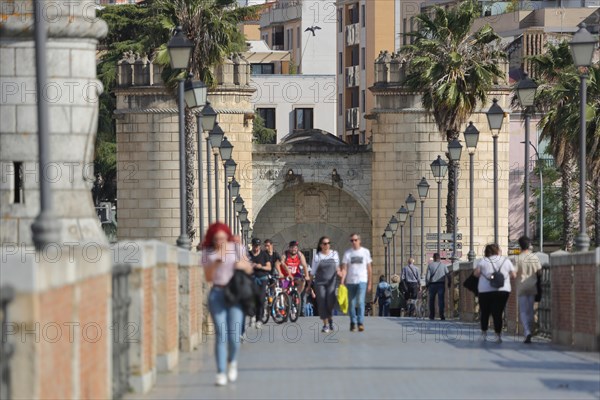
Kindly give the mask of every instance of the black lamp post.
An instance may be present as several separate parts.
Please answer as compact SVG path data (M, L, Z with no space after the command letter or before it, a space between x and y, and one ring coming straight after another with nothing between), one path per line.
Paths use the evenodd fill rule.
M404 258L403 236L403 228L406 221L408 217L409 212L407 208L406 209L404 205L403 204L397 212L396 215L400 225L401 253L401 264L402 268L404 265L404 261L403 256Z
M409 257L412 258L413 256L413 218L414 212L416 208L416 201L411 192L406 200L406 206L409 212Z
M215 207L215 221L219 221L219 207L218 172L218 151L224 136L224 132L217 122L213 129L209 133L208 139L209 137L210 146L213 150L214 164L214 169L215 199L214 203ZM209 186L209 202L210 200L210 184ZM210 169L210 165L208 168ZM207 150L208 153L208 147Z
M425 230L424 223L424 203L427 197L430 186L424 176L417 185L418 193L421 203L421 252L420 250L421 256L421 275L423 274L425 263L425 253L424 244L425 246L424 240L425 236L424 234Z
M392 237L392 243L394 260L393 269L393 273L396 274L396 247L395 238L399 224L399 222L396 218L395 216L392 216L388 224L388 225L391 229L393 234Z
M177 246L187 249L190 249L191 243L187 231L187 212L186 189L186 171L185 148L185 90L184 86L185 78L180 78L178 88L179 131L179 162L180 172L179 176L180 190L180 235L177 240ZM181 27L177 27L174 35L167 44L167 47L170 59L171 68L184 70L188 69L190 58L194 45L184 34ZM193 86L190 92L194 92Z
M464 132L465 143L469 154L469 168L470 172L469 176L470 188L470 202L469 206L470 212L469 233L470 237L468 259L471 262L475 260L474 239L474 155L478 142L480 133L473 124L471 121Z
M446 162L438 155L437 159L432 162L430 166L435 180L436 180L438 192L437 205L437 253L440 254L441 246L441 185L444 178L448 170L448 166Z
M235 220L236 219L233 200L239 196L240 189L240 185L234 177L233 177L229 185L229 205L232 211L229 214L230 219L229 224L234 233L237 234L237 224Z
M456 242L458 230L457 224L458 222L457 214L458 192L458 183L457 179L459 163L461 156L462 150L462 146L458 140L459 139L453 139L448 145L448 151L451 162L455 164L454 185L454 192L453 227L453 248L452 261L453 265L458 258L456 255Z
M224 169L224 184L223 188L224 192L224 199L223 203L224 207L223 206L224 212L224 221L227 225L228 215L227 202L228 196L227 192L228 186L228 179L227 174L225 170L225 163L232 158L233 145L228 141L227 137L224 136L222 141L219 147L219 153L221 157L223 163ZM218 195L217 200L218 202Z
M233 203L234 211L236 215L236 219L237 221L236 225L240 223L241 221L239 218L239 213L242 209L244 205L244 201L241 195L238 195L234 201Z
M579 219L580 231L575 240L575 246L577 251L588 251L590 244L590 240L587 234L586 219L586 150L586 121L585 117L587 102L587 87L588 69L592 64L592 60L595 48L599 40L586 29L586 23L581 23L570 44L571 52L575 66L579 68L580 76L580 121L579 144L580 177L579 181L580 189Z
M525 72L524 77L519 83L516 88L517 94L520 104L523 109L525 120L525 145L524 178L524 212L523 231L525 236L530 237L529 231L530 226L529 221L529 207L530 185L529 173L530 157L529 148L530 138L530 123L531 113L534 102L537 86L534 81L529 78Z
M384 261L384 269L385 275L389 280L389 268L388 257L389 249L388 249L390 241L389 238L387 238L385 234L386 233L382 234L382 239L384 246L384 252L385 256Z
M493 141L493 182L494 216L494 243L498 244L498 199L498 147L497 143L499 134L503 124L504 116L504 112L501 107L497 104L498 100L493 98L493 103L492 105L486 114L489 127L492 133Z
M224 220L226 224L230 225L230 214L229 205L231 201L231 195L229 192L229 179L233 178L235 174L237 163L231 158L224 162L224 212L225 216Z
M214 108L210 105L210 101L207 101L202 111L198 116L198 170L199 182L198 187L199 195L199 199L198 203L200 208L200 235L204 234L204 200L202 184L202 179L204 179L204 173L202 163L202 136L201 131L209 132L213 130L217 121L217 113ZM212 206L210 200L210 142L207 134L206 139L206 161L207 165L206 174L206 186L208 190L208 224L210 225L212 218Z

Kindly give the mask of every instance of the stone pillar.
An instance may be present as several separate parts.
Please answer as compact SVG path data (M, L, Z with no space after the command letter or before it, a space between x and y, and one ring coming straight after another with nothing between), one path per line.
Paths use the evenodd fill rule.
M384 77L378 77L379 82L371 89L375 97L375 101L372 143L373 155L373 197L373 231L374 277L383 272L384 252L381 236L391 216L395 214L410 193L417 197L417 184L423 176L432 186L424 206L425 234L437 232L437 186L431 172L430 164L439 154L446 159L447 141L439 132L432 117L428 116L422 107L419 94L411 92L391 80L390 74L386 75L384 66L377 65ZM475 167L475 189L478 194L478 199L475 205L475 252L482 256L484 244L493 241L493 175L492 138L485 113L489 107L488 103L470 117L481 133L477 150L474 157ZM506 250L508 235L508 143L509 137L508 132L509 122L507 118L499 138L499 220L500 246ZM468 156L463 151L458 180L458 230L463 236L462 260L466 258L469 243L468 226L469 217ZM420 245L420 207L416 208L413 223L413 252L418 266L421 262ZM499 98L501 107L509 109L509 91L502 88L496 88L489 96ZM448 181L446 176L442 184L442 229L445 233L445 209ZM409 252L408 221L404 229L404 246L405 262ZM400 240L397 236L397 254L400 261ZM425 258L429 259L433 251L426 251Z
M151 238L174 244L179 234L179 179L178 124L177 103L160 80L160 66L152 63L145 67L134 54L125 54L119 65L119 84L115 91L117 99L117 174L119 203L118 208L119 222L117 236L119 240L131 240L143 238ZM234 145L233 158L238 163L236 177L241 186L241 193L252 218L252 175L251 157L252 127L251 118L253 111L250 100L255 89L249 86L249 65L241 56L235 55L235 63L229 57L215 72L217 86L209 91L208 99L219 114L218 120L228 139ZM219 182L221 217L223 205L223 166L219 161ZM199 214L197 198L194 205L196 231L199 226ZM206 141L202 140L203 162L206 163ZM204 198L206 226L207 226L208 198ZM195 182L197 186L197 154L194 163ZM206 196L206 164L203 170L205 175L203 195ZM211 155L211 179L213 179L213 159ZM196 197L198 192L197 187L193 190Z
M3 3L0 16L0 83L2 95L0 103L0 166L2 173L0 181L0 207L2 214L0 242L2 284L12 284L17 294L9 309L9 341L16 347L11 360L13 399L63 398L112 398L111 287L111 261L107 243L94 209L90 190L93 179L93 157L98 111L97 99L103 88L96 78L96 40L107 33L107 25L95 17L95 3L90 0L77 2L52 3L51 7L42 7L48 20L47 67L48 80L45 93L36 93L36 75L31 1ZM39 252L33 248L31 224L39 212L39 181L48 178L52 190L54 213L61 223L59 241L48 245ZM36 107L38 96L45 96L49 102L49 127L50 161L41 177L38 172Z
M591 252L550 254L551 272L551 305L552 341L557 344L572 346L579 350L600 351L600 319L599 315L600 307L600 247Z
M48 89L42 94L49 102L50 163L41 177L38 172L35 56L32 25L32 6L30 1L16 2L11 8L7 2L2 9L2 38L0 42L0 82L3 93L0 110L0 165L2 173L0 184L0 204L3 227L0 242L31 246L32 240L30 225L39 212L39 179L50 180L55 214L61 223L60 241L83 243L90 241L95 242L104 238L93 204L90 192L94 178L93 157L98 115L98 99L103 87L96 77L96 41L107 33L107 25L95 17L95 3L90 0L75 3L53 3L51 7L42 7L50 21L48 25L47 58Z
M180 249L177 254L178 258L179 290L178 313L179 311L179 350L188 352L194 350L200 342L202 311L201 302L199 298L201 292L203 277L200 273L200 253L195 253Z

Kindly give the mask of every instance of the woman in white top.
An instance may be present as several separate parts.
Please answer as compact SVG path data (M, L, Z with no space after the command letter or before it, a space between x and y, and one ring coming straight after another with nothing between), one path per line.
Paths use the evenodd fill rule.
M226 385L227 381L235 382L237 378L237 357L240 341L241 329L244 322L244 314L240 305L228 306L225 301L224 288L232 278L236 269L244 270L248 274L252 273L252 267L247 258L247 253L241 245L235 242L231 231L227 225L220 223L214 223L208 229L202 244L202 261L207 282L212 282L213 285L208 297L208 306L215 328L216 335L215 342L215 352L217 367L216 385L221 386ZM228 364L227 376L224 372Z
M478 294L481 317L482 340L486 340L490 314L493 317L495 336L494 342L501 343L501 334L503 322L502 318L505 307L510 294L511 288L510 278L516 278L516 273L515 268L509 259L500 255L500 248L496 243L486 245L484 253L485 257L476 264L474 271L474 275L479 278L478 286L479 296ZM498 287L498 281L494 279L493 274L501 274L504 279L502 286Z
M331 249L331 243L329 238L325 236L319 239L318 246L318 250L312 262L312 272L314 276L314 282L319 315L323 322L322 332L327 333L334 330L332 317L334 308L337 301L335 292L337 277L340 273L340 260L337 252Z

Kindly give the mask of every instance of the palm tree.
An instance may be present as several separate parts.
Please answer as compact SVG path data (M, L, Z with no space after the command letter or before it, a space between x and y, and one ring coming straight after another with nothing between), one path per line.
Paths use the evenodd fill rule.
M225 58L233 52L240 52L245 50L246 46L244 34L236 28L238 23L248 18L257 18L259 6L241 8L235 7L236 0L158 0L159 6L165 16L165 26L172 28L179 25L194 44L189 71L195 78L203 81L208 86L213 88L216 84L213 74L214 68L222 63ZM186 180L187 223L189 239L194 240L196 233L194 226L194 180L193 164L195 157L195 136L197 131L195 118L191 110L186 108L185 138L187 176ZM179 79L189 72L174 71L170 69L168 54L165 42L159 51L156 61L164 66L163 73L163 79L166 85L173 93Z
M578 72L573 64L568 42L564 41L557 46L549 45L546 52L530 58L532 68L540 80L540 84L536 97L536 107L544 113L539 123L541 130L541 138L548 140L549 149L561 172L562 185L561 189L562 207L564 221L562 234L565 248L568 252L572 249L575 235L578 229L576 213L578 189L576 184L577 172L580 102L579 84L580 80ZM587 163L590 177L593 177L595 190L591 191L596 203L600 203L599 194L597 189L600 184L600 89L599 85L600 65L590 68L590 75L587 93L588 97L587 154ZM596 242L598 242L598 232L600 228L596 223ZM597 206L594 219L599 219Z
M402 48L401 53L405 55L407 60L407 73L404 85L422 94L422 105L429 115L433 117L440 133L448 142L459 137L460 132L472 114L487 101L489 90L500 80L504 78L504 74L500 66L506 55L498 47L500 38L488 24L473 32L470 31L474 22L481 14L476 1L468 0L446 9L435 5L430 12L421 14L415 17L419 27L417 31L410 34L413 38L413 43ZM449 161L449 173L448 194L446 208L446 223L448 232L454 232L453 219L454 202L453 179L459 166Z

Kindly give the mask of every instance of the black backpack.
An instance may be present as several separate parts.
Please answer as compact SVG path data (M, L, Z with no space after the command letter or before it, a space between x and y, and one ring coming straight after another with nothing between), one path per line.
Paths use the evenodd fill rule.
M494 264L491 260L492 259L487 258L491 264L493 269L492 273L488 279L491 287L498 289L503 287L505 282L505 278L501 271L503 265L506 260L506 257L504 260L498 269L498 270L495 269Z

